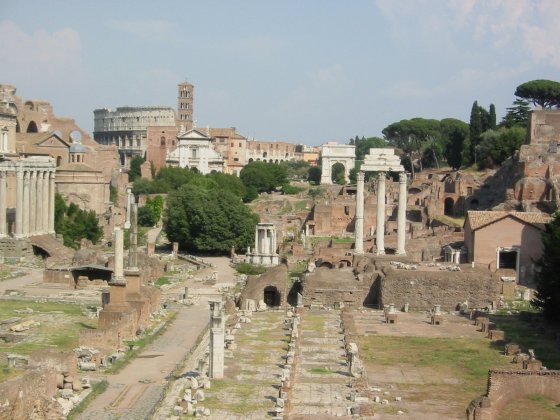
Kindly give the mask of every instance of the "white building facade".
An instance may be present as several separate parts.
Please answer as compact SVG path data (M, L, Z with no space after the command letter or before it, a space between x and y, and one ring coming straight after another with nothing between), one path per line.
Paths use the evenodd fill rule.
M221 154L214 150L212 143L212 138L195 129L192 129L177 136L177 148L173 151L168 153L166 161L167 165L175 167L194 169L203 174L208 174L214 171L219 172L224 172L224 158Z

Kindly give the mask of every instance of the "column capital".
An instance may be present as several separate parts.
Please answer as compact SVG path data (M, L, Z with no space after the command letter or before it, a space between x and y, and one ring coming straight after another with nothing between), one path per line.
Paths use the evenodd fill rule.
M357 180L360 181L364 181L365 177L365 175L364 171L359 171L357 174Z
M378 177L379 179L384 178L386 177L386 173L385 171L382 171L378 172Z
M407 173L405 172L400 172L399 175L399 182L402 183L406 183L408 179Z

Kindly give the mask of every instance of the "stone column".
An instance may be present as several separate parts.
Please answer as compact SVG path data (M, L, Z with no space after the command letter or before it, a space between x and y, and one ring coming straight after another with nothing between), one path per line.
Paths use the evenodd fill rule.
M29 207L30 202L29 198L30 190L30 172L26 170L24 174L23 187L23 222L22 226L23 228L22 232L24 237L28 237L29 235L30 210Z
M42 218L42 233L48 233L49 225L49 221L50 191L50 185L49 172L43 172L43 178L42 182L43 188L42 192L43 202L43 208L41 212Z
M30 220L29 229L31 235L35 235L38 232L36 220L37 208L38 204L40 207L41 198L37 196L37 181L38 171L31 171L30 188Z
M43 220L42 212L43 212L45 208L45 204L43 196L43 176L44 176L43 172L37 172L37 180L36 193L38 198L37 202L35 218L36 218L36 231L39 233L44 233Z
M23 237L23 169L21 168L17 168L16 177L16 214L15 233L15 237L19 238Z
M405 244L406 217L407 195L407 175L404 171L399 174L399 195L398 204L397 227L397 249L396 253L400 255L406 255Z
M126 229L130 228L130 214L132 201L131 196L131 189L129 188L127 188L127 202L126 219L124 227Z
M48 218L48 234L55 234L54 219L55 221L55 172L53 171L48 174L49 176L49 196L48 203L49 201Z
M385 223L385 172L379 172L378 176L377 197L377 218L376 222L377 226L376 231L376 255L384 255L385 253L384 245Z
M137 214L138 208L136 203L131 203L131 217L130 240L128 266L128 270L138 270L137 261Z
M211 324L209 350L209 374L210 378L217 379L223 378L224 364L224 346L225 342L224 329L224 320L223 305L221 301L211 301L209 302L211 313Z
M259 237L259 230L258 225L256 225L255 232L255 242L253 254L260 254Z
M276 254L276 250L277 246L276 241L276 232L275 228L271 228L270 233L271 231L271 248L270 253L272 254Z
M364 230L363 224L364 220L364 183L365 175L363 171L359 171L357 175L357 187L356 202L355 225L355 245L354 254L363 254L364 252L363 248Z
M7 204L7 196L6 198L7 190L7 172L3 171L0 171L0 238L7 237L7 222L6 218Z
M114 268L113 275L111 281L111 285L125 285L123 257L124 258L123 252L124 253L123 249L124 243L123 230L117 227L114 231L114 241L113 245L115 254L114 255Z
M263 231L264 241L264 243L263 254L267 255L270 254L270 237L271 237L269 228L267 227L265 227Z

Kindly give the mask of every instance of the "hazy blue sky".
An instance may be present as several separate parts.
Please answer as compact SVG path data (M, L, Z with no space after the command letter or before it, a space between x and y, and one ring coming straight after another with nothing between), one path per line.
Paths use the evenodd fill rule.
M514 99L515 86L531 79L559 79L560 61L560 0L338 0L292 1L240 0L206 1L0 0L0 82L15 84L21 98L50 100L57 115L73 117L86 130L93 131L93 109L118 106L165 105L176 107L177 84L186 79L195 85L194 117L199 127L237 127L241 134L264 140L282 140L313 145L332 140L343 142L354 136L381 136L381 130L390 123L407 118L458 118L467 121L474 99L487 108L493 102L500 118Z

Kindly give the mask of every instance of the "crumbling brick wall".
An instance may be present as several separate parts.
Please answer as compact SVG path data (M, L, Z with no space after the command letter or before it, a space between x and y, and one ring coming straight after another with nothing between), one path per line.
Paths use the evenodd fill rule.
M430 310L435 304L439 304L443 310L456 310L459 303L467 301L470 308L484 308L490 306L491 302L499 300L501 284L498 278L487 271L479 270L473 270L456 272L444 271L400 270L389 268L383 268L384 276L381 281L380 300L380 305L394 303L398 309L408 303L411 310Z
M495 419L507 404L518 399L529 395L538 394L549 398L557 402L560 400L560 371L554 370L537 371L519 370L507 370L495 369L489 371L488 386L487 395L478 398L472 401L467 410L467 416L469 420L491 420Z
M309 274L304 278L302 287L303 303L306 306L317 305L331 307L342 302L347 306L356 307L362 306L364 298L363 282L356 277L351 269L330 269L322 267L317 268L315 272Z

